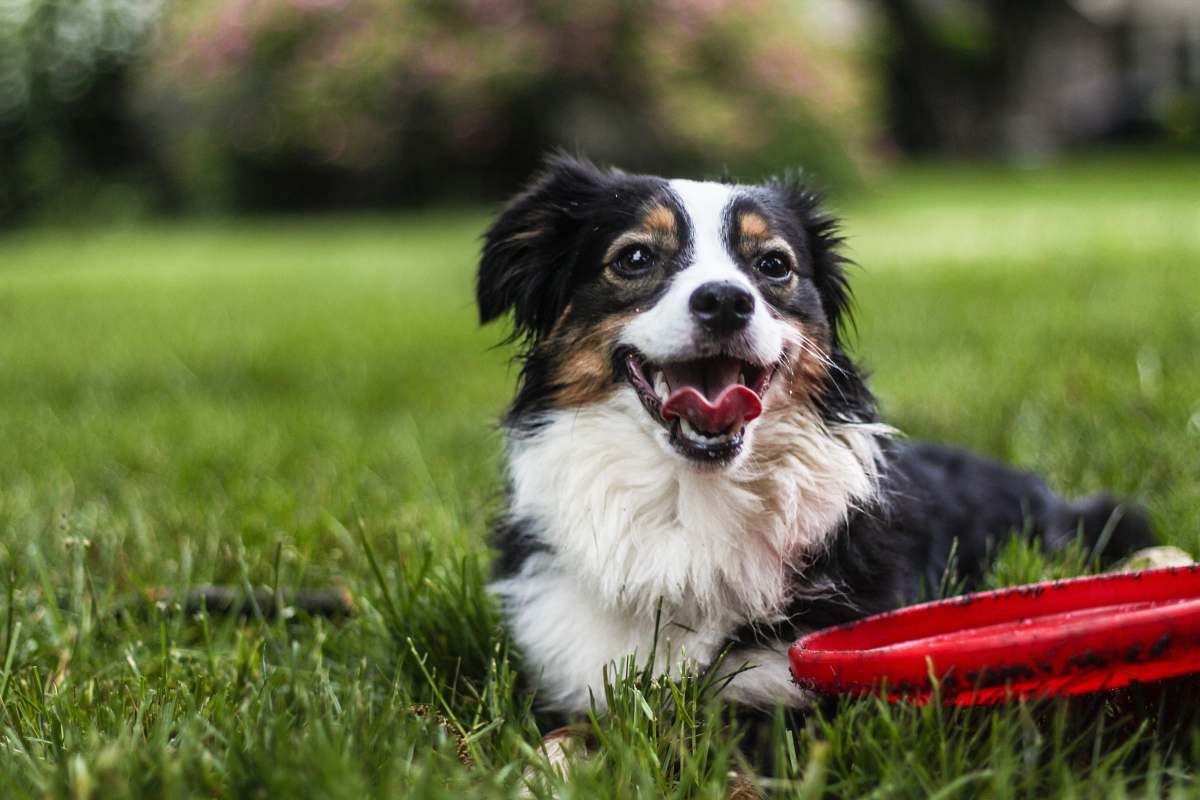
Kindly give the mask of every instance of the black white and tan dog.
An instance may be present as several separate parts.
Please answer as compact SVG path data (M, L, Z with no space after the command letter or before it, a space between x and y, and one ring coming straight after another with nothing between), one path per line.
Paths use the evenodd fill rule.
M499 554L493 588L545 708L570 714L604 702L602 671L632 655L644 660L657 645L657 664L706 666L725 651L724 667L744 666L725 690L734 701L757 707L804 706L810 699L790 678L785 649L803 633L912 602L941 581L953 551L959 576L978 577L995 545L1010 535L1036 536L1052 550L1081 535L1114 556L1151 543L1145 516L1102 495L1072 503L1057 496L1038 478L949 447L903 441L880 419L872 394L843 344L851 299L837 221L797 177L746 185L632 175L563 156L554 157L486 231L476 294L483 323L510 314L523 357L519 385L506 419L508 506L493 535Z

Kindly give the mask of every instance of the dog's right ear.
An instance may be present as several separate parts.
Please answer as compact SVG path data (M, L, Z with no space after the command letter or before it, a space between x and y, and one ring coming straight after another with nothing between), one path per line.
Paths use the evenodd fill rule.
M511 311L514 322L514 337L525 337L536 340L549 332L567 304L577 255L580 228L594 202L602 193L611 176L586 161L563 155L557 155L548 159L543 170L534 177L526 189L512 200L486 232L477 279L476 292L481 323L485 324Z

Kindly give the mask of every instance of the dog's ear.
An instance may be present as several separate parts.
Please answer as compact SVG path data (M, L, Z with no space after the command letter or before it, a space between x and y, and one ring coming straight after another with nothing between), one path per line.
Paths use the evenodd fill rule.
M579 232L589 209L600 195L611 176L586 161L563 155L551 156L524 191L514 198L485 233L476 286L477 300L481 323L485 324L511 311L514 319L514 337L524 336L535 340L549 333L567 303L579 242Z
M813 264L814 281L821 297L824 313L829 323L834 345L838 345L846 328L853 325L852 313L853 299L846 271L851 262L842 253L844 239L840 231L840 220L825 208L822 195L805 183L798 172L772 180L769 184L782 198L791 214L804 230Z

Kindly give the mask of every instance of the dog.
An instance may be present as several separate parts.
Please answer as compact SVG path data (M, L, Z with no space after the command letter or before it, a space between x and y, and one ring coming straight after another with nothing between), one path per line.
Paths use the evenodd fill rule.
M668 179L600 168L585 160L557 154L503 210L484 235L476 288L481 322L511 316L521 364L516 395L504 419L508 505L492 530L496 558L493 591L544 709L568 716L604 706L604 672L633 658L672 673L719 663L736 669L722 692L749 709L806 708L814 698L791 680L785 651L801 634L914 602L935 592L949 569L970 586L1006 536L1029 535L1055 550L1078 538L1114 557L1153 542L1145 513L1103 494L1075 502L1059 498L1039 478L947 446L902 440L880 418L872 392L844 345L852 301L839 222L797 174L755 185Z

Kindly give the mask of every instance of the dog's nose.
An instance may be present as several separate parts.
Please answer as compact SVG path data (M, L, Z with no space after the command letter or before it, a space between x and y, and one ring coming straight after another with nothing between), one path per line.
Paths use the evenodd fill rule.
M745 288L733 282L718 281L703 284L694 291L689 300L689 306L692 313L702 326L713 333L728 334L742 329L748 324L753 314L755 302L753 295Z

